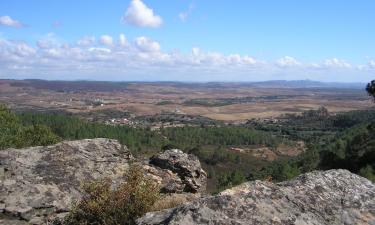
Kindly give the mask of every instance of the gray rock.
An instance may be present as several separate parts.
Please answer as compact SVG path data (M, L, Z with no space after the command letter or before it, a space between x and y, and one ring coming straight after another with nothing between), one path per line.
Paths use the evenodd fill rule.
M144 170L146 175L160 185L161 191L163 193L182 193L184 190L185 186L180 177L175 173L170 170L160 168L152 165L144 164L143 167Z
M375 224L375 185L368 180L345 170L332 170L323 172L317 171L302 175L293 180L276 184L261 181L249 182L223 192L216 196L206 197L187 203L175 208L147 214L138 220L138 225L165 224L175 225L212 224L237 224L296 224L301 225L305 224L318 225L325 224L329 225L342 224Z
M22 223L16 219L21 219L32 224L41 224L54 217L69 211L72 203L79 200L81 195L80 185L84 182L96 179L107 177L112 178L115 182L119 182L122 178L128 167L128 161L133 158L128 149L114 140L104 139L93 139L91 140L69 141L60 143L56 145L44 147L36 147L21 149L10 149L0 151L0 171L2 171L0 182L0 218L4 217L3 221L14 221L11 223Z
M206 188L207 176L206 172L202 168L198 158L195 155L183 153L181 150L175 149L171 149L173 150L168 150L158 155L151 157L150 164L161 168L169 170L178 175L184 185L183 190L185 192L190 192L195 193L200 192L204 192ZM177 188L176 192L181 191ZM170 189L173 191L173 187Z
M88 139L76 141L66 141L52 146L42 147L34 147L22 149L9 149L0 151L0 224L43 224L56 218L63 218L71 208L74 202L80 201L81 196L81 185L86 182L102 178L110 178L114 181L114 185L123 181L123 177L129 166L129 161L135 161L128 149L115 140L105 139ZM175 150L170 153L165 153L155 157L160 159L164 157L169 160L158 161L158 166L143 162L137 162L144 168L146 176L150 177L160 184L161 191L165 193L173 193L181 197L184 190L204 190L206 177L205 173L200 166L199 160L193 156ZM169 165L163 165L165 161Z

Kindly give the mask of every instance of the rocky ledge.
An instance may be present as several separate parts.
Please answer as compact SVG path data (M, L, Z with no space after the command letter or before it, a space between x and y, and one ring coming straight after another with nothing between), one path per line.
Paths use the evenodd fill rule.
M129 167L129 162L135 160L126 146L121 145L118 141L98 138L75 141L67 141L51 146L20 149L9 149L0 151L0 224L45 224L57 217L64 217L69 211L73 203L78 201L81 197L81 185L85 182L103 178L111 178L115 184L122 181L124 175ZM195 193L205 190L206 176L197 158L191 155L186 154L179 150L170 150L153 157L153 159L161 159L154 165L147 162L134 162L142 164L146 174L160 184L162 192L169 193L174 193L190 192ZM163 163L169 165L164 167Z
M64 216L69 210L73 202L77 201L80 197L80 186L83 182L105 177L109 177L116 181L120 180L128 166L128 162L132 157L128 149L124 146L120 145L117 141L106 139L86 140L62 142L56 145L44 147L34 147L22 149L11 149L0 151L0 209L1 217L13 220L13 224L16 224L16 220L20 220L19 225L23 221L33 224L43 224L49 216Z
M316 171L302 175L293 180L276 184L260 181L248 182L234 188L225 191L216 196L202 198L182 205L176 208L149 213L138 220L138 225L153 225L167 224L171 225L216 224L220 225L237 224L285 224L318 225L325 224L329 225L342 224L375 224L375 185L368 180L344 170L331 170L322 172Z

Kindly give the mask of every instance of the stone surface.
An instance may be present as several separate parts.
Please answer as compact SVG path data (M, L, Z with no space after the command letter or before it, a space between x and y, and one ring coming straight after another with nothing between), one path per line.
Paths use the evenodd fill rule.
M44 147L34 147L22 149L10 149L0 151L0 196L0 222L4 224L23 224L19 219L26 221L32 224L41 224L46 222L49 217L53 217L67 212L74 201L80 200L80 186L83 182L105 177L109 177L115 181L120 181L128 167L128 162L132 157L128 149L114 140L104 139L93 139L91 140L69 141L60 143L56 145Z
M48 221L65 216L70 209L73 203L79 201L81 196L81 185L86 182L102 178L111 178L115 184L123 181L123 177L129 166L129 161L140 164L143 168L146 175L159 183L163 193L171 193L171 196L178 196L181 202L196 198L200 195L185 193L183 191L197 192L205 189L206 176L200 165L199 160L194 156L185 154L178 150L168 151L153 158L161 158L156 165L151 165L146 162L141 162L134 159L129 150L116 141L108 139L87 139L76 141L66 141L53 146L41 147L33 147L22 149L9 149L0 151L0 224L44 224Z
M199 224L237 224L275 224L318 225L325 224L329 225L342 224L375 224L375 185L368 180L345 170L331 170L322 172L316 171L302 175L293 180L276 184L260 181L248 182L234 188L225 191L216 196L206 197L187 203L175 208L147 214L138 220L138 225L165 224L175 225L180 224L188 225Z
M160 185L161 191L163 193L181 193L184 191L185 185L182 181L180 177L175 173L170 170L164 169L154 166L146 164L145 165L144 163L143 168L147 176L152 179L157 183Z
M206 188L207 176L206 172L202 168L198 158L195 155L183 153L181 150L175 149L171 149L173 150L168 150L158 155L151 157L150 164L161 168L169 170L178 175L184 185L183 190L185 192L190 192L195 193L200 192L204 192Z

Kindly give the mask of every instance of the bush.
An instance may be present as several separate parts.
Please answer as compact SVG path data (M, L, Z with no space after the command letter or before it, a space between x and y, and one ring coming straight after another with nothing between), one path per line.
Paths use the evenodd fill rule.
M83 186L84 194L82 199L74 208L66 218L63 224L76 225L84 225L88 224L97 225L102 225L135 224L136 219L152 209L153 206L159 198L159 187L151 180L145 177L143 170L140 166L131 166L124 178L124 182L115 188L111 188L113 182L109 179L105 179L88 183Z

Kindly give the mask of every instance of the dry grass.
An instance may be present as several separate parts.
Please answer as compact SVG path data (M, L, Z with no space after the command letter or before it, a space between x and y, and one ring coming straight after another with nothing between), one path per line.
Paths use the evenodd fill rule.
M191 201L200 197L200 195L198 194L190 194L186 193L184 194L170 194L162 196L154 205L152 208L152 211L159 211L165 209L173 208L178 206L186 202L187 202Z

